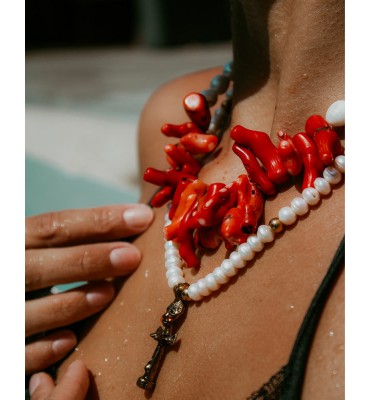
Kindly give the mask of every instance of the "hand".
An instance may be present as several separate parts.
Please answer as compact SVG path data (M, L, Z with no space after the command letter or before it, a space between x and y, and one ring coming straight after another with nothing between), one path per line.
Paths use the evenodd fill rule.
M31 400L45 400L49 399L58 400L84 400L88 391L89 383L89 376L87 370L82 361L75 360L68 368L59 383L56 386L51 377L45 373L39 373L32 376L30 380L29 389Z
M76 338L73 332L67 329L58 329L83 319L103 309L114 298L114 290L112 284L102 280L106 278L127 275L136 268L141 258L139 250L132 244L120 241L114 241L140 233L148 227L153 217L152 210L146 205L119 205L99 208L56 212L26 218L26 293L59 284L80 281L96 281L85 286L64 293L41 297L26 301L26 337L42 332L47 332L45 336L26 345L26 374L42 370L63 358L76 344Z

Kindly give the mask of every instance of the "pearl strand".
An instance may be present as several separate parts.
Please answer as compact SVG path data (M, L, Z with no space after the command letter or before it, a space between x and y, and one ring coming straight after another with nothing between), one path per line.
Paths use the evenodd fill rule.
M262 251L265 244L275 241L275 234L283 230L284 225L288 226L294 224L299 216L305 215L309 210L309 206L315 206L320 200L320 196L325 196L331 193L331 186L339 183L345 170L345 155L336 156L334 167L330 166L326 168L323 173L323 177L316 178L314 182L314 188L307 188L303 190L302 197L295 197L291 202L290 206L286 206L281 208L278 213L278 218L273 218L268 225L260 225L257 230L257 233L250 236L245 243L241 244L217 267L209 274L190 285L187 292L188 297L194 301L198 301L216 291L241 269L246 267L248 261L252 260L257 252ZM179 254L178 248L178 244L172 241L165 241L165 258L166 276L168 280L168 285L172 290L178 283L185 283L184 273L182 268L183 262ZM171 223L166 213L165 222L166 226Z

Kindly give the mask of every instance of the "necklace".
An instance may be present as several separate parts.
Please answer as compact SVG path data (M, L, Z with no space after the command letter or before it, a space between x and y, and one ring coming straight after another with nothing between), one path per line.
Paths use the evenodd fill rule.
M185 315L190 302L200 300L218 290L251 261L257 252L261 252L266 244L274 241L276 236L287 226L294 224L299 217L308 213L310 207L317 205L322 197L331 193L331 186L339 184L345 171L345 158L339 138L333 127L344 126L344 100L337 101L329 107L325 119L317 114L307 119L304 132L297 133L292 137L282 130L278 131L279 144L276 148L264 132L254 131L236 125L231 131L231 136L234 140L233 151L242 161L247 172L230 184L214 183L206 186L197 176L203 164L212 157L228 125L231 108L232 89L228 89L232 79L232 63L227 63L221 74L212 79L210 88L200 93L191 93L184 98L184 108L192 121L179 125L164 124L162 131L165 135L180 138L179 145L166 145L165 150L171 168L164 172L149 167L144 174L144 179L162 187L151 199L152 206L158 207L170 202L165 219L165 268L169 287L174 290L175 298L161 318L162 325L151 335L158 343L151 359L145 366L145 373L137 381L138 386L147 391L154 391L158 372L168 346L174 344L177 338L176 327ZM280 208L277 217L271 219L267 225L257 225L264 207L264 196L276 193L276 186L301 173L303 168L302 196L293 198L290 205ZM201 248L217 249L222 241L231 252L211 273L189 285L185 280L183 267L200 268L199 254ZM212 116L209 108L217 103L218 96L226 92L226 98Z

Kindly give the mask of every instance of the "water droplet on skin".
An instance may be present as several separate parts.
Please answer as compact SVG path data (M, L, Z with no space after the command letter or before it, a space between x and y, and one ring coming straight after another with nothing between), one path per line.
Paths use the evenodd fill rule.
M147 269L146 268L144 275L145 278L148 278L149 274L149 270Z
M125 345L128 341L127 337L124 341L124 343Z
M333 331L329 331L329 336L332 337L334 336L334 332Z
M79 347L75 347L74 351L77 351L75 352L79 351Z
M294 309L294 305L290 305L290 309Z
M147 308L147 312L151 312L151 308Z
M108 362L108 358L104 358L104 361L107 362Z
M124 305L124 301L121 301L120 304L120 306L123 306Z
M339 372L337 370L333 370L332 373L334 375L335 375Z
M116 358L117 361L121 359L120 358L118 355Z
M103 374L100 372L98 372L97 375L100 376Z

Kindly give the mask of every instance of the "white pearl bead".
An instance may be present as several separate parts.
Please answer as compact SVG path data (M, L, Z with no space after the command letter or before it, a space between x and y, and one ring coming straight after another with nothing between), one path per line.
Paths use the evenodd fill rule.
M172 256L177 256L177 257L179 256L179 252L176 248L172 247L173 248L166 249L165 254L165 256L166 258Z
M175 242L171 240L170 241L166 241L164 246L166 250L169 249L174 248L178 249L178 243Z
M262 243L268 243L273 241L274 239L274 233L269 225L260 225L258 228L257 233L257 237L259 238Z
M180 258L173 256L170 257L166 259L165 260L165 267L168 269L175 266L176 267L181 267L182 263Z
M338 171L333 167L330 166L324 169L323 175L324 179L328 181L331 185L334 185L340 182L342 177L341 173Z
M279 210L278 215L279 220L285 225L291 225L296 221L297 217L297 216L292 209L288 206L284 207L283 207Z
M328 108L326 115L326 118L325 118L328 123L334 126L344 126L345 124L345 101L343 100L339 100L335 102Z
M178 276L183 276L183 272L181 268L176 267L172 267L166 270L166 276L168 280L171 276L180 275Z
M318 191L315 188L309 187L302 191L302 196L307 203L308 204L311 206L313 206L317 204L320 200L320 195Z
M226 275L221 267L217 267L213 272L213 275L217 283L222 284L226 283L229 281L229 277Z
M315 187L318 192L322 195L328 195L331 191L331 187L328 181L323 178L319 177L315 179L314 184Z
M248 237L247 242L250 246L251 248L254 252L258 252L262 250L264 246L263 242L255 235L252 235Z
M202 279L198 280L196 283L198 291L202 296L208 296L211 292L207 286L205 281L203 277Z
M211 291L217 291L220 287L220 285L216 280L213 274L214 273L211 273L207 275L206 276L204 279L207 286Z
M181 283L185 283L185 280L183 276L177 275L173 275L175 276L171 276L168 280L168 284L171 289L173 289L177 284Z
M225 275L230 277L236 275L236 274L238 270L236 269L231 261L227 259L225 259L221 264L221 266L220 266Z
M199 293L198 288L199 287L195 284L191 284L188 288L188 295L192 300L196 301L201 300L203 296Z
M244 267L246 263L241 257L238 252L234 251L230 254L229 259L232 263L234 267L239 269Z
M345 172L345 157L344 155L340 155L336 157L334 163L335 168L340 172L343 173Z
M307 202L301 197L295 197L291 202L290 208L294 211L294 213L300 216L302 216L306 214L309 210L309 208Z
M240 245L239 245L237 249L238 252L242 259L246 261L252 260L254 257L255 253L252 249L250 245L248 243L244 243Z

